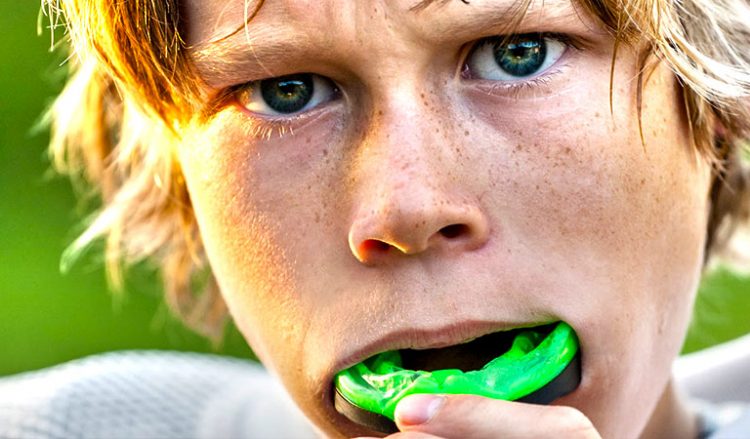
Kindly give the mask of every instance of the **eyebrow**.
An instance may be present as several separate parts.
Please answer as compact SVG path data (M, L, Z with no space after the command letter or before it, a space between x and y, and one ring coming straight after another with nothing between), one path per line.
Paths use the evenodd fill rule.
M299 54L320 52L320 47L308 39L286 32L276 23L267 23L261 19L252 23L252 32L238 32L218 40L199 45L188 49L198 72L208 85L221 88L250 80L278 76L272 69L278 69L282 64L285 70L294 70L295 66L291 65L289 60L297 60ZM466 29L471 29L471 34L478 34L496 30L508 31L502 28L513 29L524 21L527 9L536 11L565 10L573 5L572 0L542 0L539 7L528 8L534 0L509 0L498 5L472 7L464 20L450 28L446 27L441 30L442 34L456 36L461 33L467 33ZM409 8L410 12L418 13L435 4L441 8L451 2L469 4L469 0L420 0Z
M292 40L298 46L294 51L301 50L299 46L307 43L294 39L279 37L278 30L272 26L262 25L253 26L253 34L246 39L245 34L239 33L245 44L246 49L238 49L235 41L231 38L225 38L189 49L198 73L206 79L212 79L218 82L222 82L235 74L238 69L245 71L247 75L262 76L273 76L273 72L264 66L262 60L290 51Z

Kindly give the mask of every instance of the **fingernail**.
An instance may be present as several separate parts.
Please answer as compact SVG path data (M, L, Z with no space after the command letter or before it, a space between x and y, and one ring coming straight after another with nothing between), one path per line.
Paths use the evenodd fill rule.
M400 401L395 410L395 417L399 425L417 425L426 423L433 417L443 403L445 398L441 396L428 395L423 394L409 396Z

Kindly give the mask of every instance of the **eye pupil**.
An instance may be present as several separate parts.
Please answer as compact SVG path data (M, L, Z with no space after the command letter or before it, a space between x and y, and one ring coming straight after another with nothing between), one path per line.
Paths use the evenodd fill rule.
M540 36L529 35L531 36L520 36L504 44L499 44L495 47L494 54L495 60L499 67L500 67L512 76L521 77L528 76L538 71L544 63L546 55L546 46L544 38Z
M313 95L314 89L312 74L297 74L260 81L260 85L262 97L267 105L277 112L286 114L296 112L302 110L310 101Z

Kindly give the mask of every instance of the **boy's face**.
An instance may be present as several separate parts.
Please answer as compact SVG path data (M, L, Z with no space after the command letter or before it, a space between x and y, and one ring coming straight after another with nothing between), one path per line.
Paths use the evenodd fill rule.
M535 2L516 33L549 32L547 40L527 36L530 50L475 43L502 32L509 19L510 0L450 1L413 12L410 1L268 0L247 28L221 43L225 49L197 64L213 94L238 83L298 73L314 73L291 83L267 82L265 90L282 90L290 101L310 99L301 111L283 114L264 114L283 107L258 90L237 95L245 109L229 104L206 123L196 123L187 131L179 155L212 268L235 321L266 366L279 376L299 405L329 435L365 433L333 410L331 390L333 374L380 351L453 345L495 331L562 320L571 324L580 338L584 373L579 389L558 401L584 411L604 437L634 436L643 428L668 379L670 364L681 346L702 264L710 170L691 148L678 85L666 68L658 68L645 85L642 107L644 145L639 134L636 99L636 54L623 46L618 53L610 112L610 71L614 39L566 1ZM226 35L244 23L244 1L187 0L187 42L196 45ZM268 136L258 135L257 127L273 119L280 125ZM519 64L531 74L506 76ZM566 47L564 34L578 47Z

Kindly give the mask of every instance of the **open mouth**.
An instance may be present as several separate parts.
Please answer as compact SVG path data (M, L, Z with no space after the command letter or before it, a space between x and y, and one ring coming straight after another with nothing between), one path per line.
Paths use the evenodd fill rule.
M545 404L574 390L580 382L580 362L577 336L571 327L562 321L552 324L529 328L522 328L485 335L467 343L436 349L415 350L409 349L379 353L337 374L334 380L336 410L351 420L374 430L389 434L398 430L393 421L395 408L400 400L411 394L471 394L493 398Z

